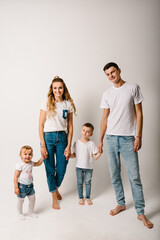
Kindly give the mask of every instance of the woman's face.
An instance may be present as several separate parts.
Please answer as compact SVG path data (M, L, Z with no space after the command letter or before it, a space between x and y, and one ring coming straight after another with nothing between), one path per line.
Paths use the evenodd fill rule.
M64 87L62 82L53 82L52 87L54 96L56 101L58 101L62 100L62 98L64 91Z

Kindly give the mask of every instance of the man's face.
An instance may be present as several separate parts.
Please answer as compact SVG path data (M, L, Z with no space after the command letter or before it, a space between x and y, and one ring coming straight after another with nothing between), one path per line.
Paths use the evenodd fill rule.
M121 71L120 69L117 70L116 68L112 66L113 67L109 67L111 68L105 70L105 73L109 80L114 84L114 83L118 83L120 81L121 77L120 75Z

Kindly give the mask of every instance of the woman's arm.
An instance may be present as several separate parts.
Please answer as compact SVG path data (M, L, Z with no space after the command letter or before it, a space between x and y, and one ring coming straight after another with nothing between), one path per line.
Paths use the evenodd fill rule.
M40 110L39 125L39 134L41 146L41 155L43 158L47 158L48 154L45 143L44 136L44 124L46 120L46 112L42 110Z
M65 150L64 155L66 156L66 160L68 160L71 153L71 145L73 133L73 113L69 113L68 116L67 126L68 130L68 144Z

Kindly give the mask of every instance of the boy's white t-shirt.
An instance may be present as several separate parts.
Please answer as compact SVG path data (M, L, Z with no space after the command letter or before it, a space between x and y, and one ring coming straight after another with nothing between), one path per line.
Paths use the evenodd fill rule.
M25 163L21 161L17 163L16 166L16 170L17 170L21 171L20 175L18 179L18 182L23 184L28 185L32 183L33 181L32 168L34 164L33 160L32 162L31 160L29 163Z
M136 118L135 105L141 102L142 102L143 98L140 88L137 84L125 82L121 87L117 88L113 86L108 89L103 94L100 106L100 108L105 109L110 109L110 112L108 118L106 134L110 135L129 136L134 136L136 133Z
M81 142L78 138L78 140L74 142L72 149L73 153L76 153L76 167L81 168L89 169L93 169L93 154L96 154L98 151L97 147L93 141L91 141L91 140L85 143Z
M44 126L44 132L64 131L68 132L67 131L67 119L68 113L69 113L73 112L73 108L70 101L65 100L62 102L57 102L55 103L56 107L55 109L55 113L53 117L50 117L46 116L46 120ZM46 105L47 101L45 100L42 105L40 109L44 111L47 111L47 109Z

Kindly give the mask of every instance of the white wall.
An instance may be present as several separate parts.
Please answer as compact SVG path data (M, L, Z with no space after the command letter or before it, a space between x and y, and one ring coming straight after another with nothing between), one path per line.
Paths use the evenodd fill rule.
M110 61L115 61L122 69L122 79L140 84L145 99L143 104L144 112L144 130L143 147L140 153L140 163L142 179L146 195L153 193L159 187L160 177L159 144L159 118L160 114L159 105L159 76L160 72L159 63L160 59L159 50L160 35L159 28L159 13L160 1L156 0L68 0L13 0L0 0L0 73L1 131L0 138L2 171L1 178L6 178L6 186L4 190L8 195L8 188L13 196L13 187L12 182L15 164L18 159L19 150L23 144L30 144L34 150L34 161L38 160L40 156L38 129L39 108L48 91L49 86L54 76L58 75L64 79L77 108L77 117L74 117L74 140L80 136L81 125L85 122L92 122L95 127L93 140L98 144L101 111L99 107L102 94L110 85L102 70L104 65ZM110 186L106 152L102 155L101 160L96 162L94 176L97 192L100 187L104 189ZM74 171L75 161L71 159L63 186L66 190L71 191L75 186ZM46 182L44 167L35 170L35 181L41 181L41 187L48 193ZM124 171L124 179L127 179Z

